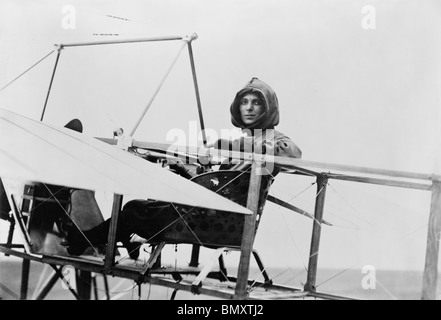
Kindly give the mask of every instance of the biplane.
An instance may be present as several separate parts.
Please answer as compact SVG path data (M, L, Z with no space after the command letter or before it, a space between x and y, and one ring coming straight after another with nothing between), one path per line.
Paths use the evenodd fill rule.
M174 148L169 145L134 140L132 137L176 61L176 56L137 123L127 137L102 138L91 137L62 126L49 125L43 121L47 98L40 121L33 120L12 112L0 109L0 176L0 218L11 222L7 242L0 244L0 252L23 259L23 268L20 299L27 299L30 260L52 266L54 273L36 295L36 299L44 299L56 281L61 279L76 299L91 299L93 287L90 274L102 274L106 282L107 276L134 280L138 286L149 283L173 289L172 299L179 290L224 299L350 299L317 291L316 284L322 226L332 226L324 217L327 182L331 179L431 191L432 198L422 299L435 299L439 241L434 241L441 230L441 178L435 175L328 164L256 153L246 153L208 148L203 135L204 146L199 148L190 147ZM299 288L275 284L264 266L264 262L253 245L267 200L312 219L312 233L306 283ZM163 227L153 231L149 239L137 239L136 243L151 245L150 257L140 263L126 255L121 260L122 251L116 240L118 217L126 197L149 199L166 205L159 218ZM273 176L261 174L268 163L280 166L281 174L309 176L317 185L315 208L313 215L270 194ZM94 196L98 190L112 194L111 221L107 244L103 247L91 246L83 255L73 256L66 251L66 225L72 225L81 230L86 230L104 221ZM194 34L190 36L178 36L116 41L64 44L58 45L58 54L48 91L49 95L61 50L70 47L142 42L173 41L183 42L178 54L187 46L189 55L202 135L204 124L192 47L192 42L198 37ZM191 260L188 266L163 267L161 263L161 253L167 245L188 244L192 246ZM230 275L225 265L224 254L231 251L240 253L237 275ZM66 280L62 270L65 265L74 267L83 280L74 289ZM172 172L170 164L181 163L198 174L188 180ZM251 281L248 276L253 258L263 277L263 281ZM232 170L223 170L221 165L226 158L250 165ZM200 247L212 250L211 259L200 262ZM13 243L13 232L21 234L22 243Z

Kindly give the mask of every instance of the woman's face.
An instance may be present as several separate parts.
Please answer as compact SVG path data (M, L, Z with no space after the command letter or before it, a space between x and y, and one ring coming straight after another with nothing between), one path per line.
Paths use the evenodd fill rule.
M247 125L251 125L255 123L265 111L265 107L264 102L257 94L252 93L248 93L243 96L240 101L240 112L243 123Z

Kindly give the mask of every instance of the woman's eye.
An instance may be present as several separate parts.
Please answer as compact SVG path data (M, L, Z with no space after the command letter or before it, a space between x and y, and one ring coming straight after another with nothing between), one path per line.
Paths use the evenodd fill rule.
M248 104L248 100L244 99L240 101L240 104L243 105L247 105Z
M253 104L257 106L261 106L263 104L261 100L259 99L260 100L255 100L254 99Z

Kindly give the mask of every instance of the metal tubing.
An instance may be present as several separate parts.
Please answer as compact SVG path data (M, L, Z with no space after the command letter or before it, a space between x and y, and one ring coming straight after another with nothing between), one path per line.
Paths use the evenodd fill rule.
M198 83L197 79L195 66L193 53L191 43L192 42L188 42L188 48L193 78L197 103L199 118L201 129L202 136L203 140L203 145L206 146L207 144L207 139L205 131L204 118L203 119L202 109L199 91Z
M58 49L58 51L55 64L51 78L45 102L40 120L40 121L44 121L43 120L47 105L54 79L56 71L58 65L59 59L61 52L62 48L61 45Z
M113 40L105 41L89 42L75 43L65 44L61 44L60 47L73 47L86 46L101 45L116 44L133 43L150 42L161 41L165 41L184 40L186 36L165 36L163 37L157 37L145 38L126 40Z
M57 268L56 265L50 264L52 265L50 265L57 274L60 279L64 282L68 289L74 296L77 300L80 300L80 298L77 293L71 286L69 282L67 281L62 273L62 267Z

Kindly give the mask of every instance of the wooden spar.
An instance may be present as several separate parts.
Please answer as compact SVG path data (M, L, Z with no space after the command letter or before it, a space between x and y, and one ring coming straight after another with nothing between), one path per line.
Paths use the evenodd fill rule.
M89 42L75 43L65 44L61 44L60 47L73 47L84 46L103 45L114 44L135 43L148 42L165 41L184 40L186 36L166 36L162 37L156 37L146 38L123 40L115 40L103 41Z
M411 189L428 191L431 190L431 184L411 182L407 181L382 179L367 177L354 176L344 175L332 174L328 174L328 179L356 182L364 183L369 184L375 184L379 185Z
M275 156L273 158L274 163L288 168L291 166L318 168L324 170L331 170L349 172L355 172L365 174L377 175L386 176L397 178L402 178L424 180L432 180L435 178L441 178L439 177L435 177L431 174L418 173L403 171L373 168L354 166L335 164L324 163L318 162L299 159L279 157ZM267 161L271 161L269 157Z
M60 56L62 48L61 46L60 46L57 51L58 51L54 67L51 78L47 94L42 113L40 120L41 121L43 121L47 105L54 79Z
M205 131L205 127L204 120L202 112L202 108L199 91L198 83L196 74L196 70L194 60L192 48L191 44L191 40L187 42L188 45L188 49L193 79L196 97L200 124L203 141L203 145L206 146L207 144L207 140Z
M24 259L23 258L22 266L21 283L20 296L20 300L27 300L28 285L29 281L30 264L30 260Z
M262 174L261 170L262 168L262 163L260 162L253 161L249 185L247 204L247 208L254 213L251 215L247 215L244 217L245 221L241 247L241 252L235 294L236 299L243 300L247 298L247 286L249 273L251 253L253 249L253 245L255 236L255 230L258 207Z
M422 300L436 300L437 296L438 265L440 244L441 228L441 182L434 182L432 190L431 207L430 212L427 241L425 265L423 280Z
M265 162L272 162L286 169L313 168L321 169L322 172L332 170L346 172L352 172L361 174L383 176L399 179L406 179L432 181L441 181L441 176L432 174L393 170L344 165L318 162L300 159L265 155L248 153L241 152L200 147L177 146L173 145L174 149L201 157L221 157L237 159L243 161L252 161L253 159ZM134 140L133 147L168 151L172 145L168 144L145 142ZM409 188L413 188L427 190L425 184L409 184ZM97 138L107 143L116 144L112 139ZM337 178L342 180L346 177L353 178L350 176L340 174ZM320 172L309 171L309 174L321 175ZM388 181L393 183L398 180L384 180L382 182L388 183ZM331 174L329 178L337 179L336 175ZM366 181L357 181L369 183L367 179ZM403 180L403 185L398 186L405 187ZM362 179L365 177L358 177Z
M106 253L104 265L104 269L105 273L109 273L113 266L115 262L116 242L116 238L117 226L122 205L122 196L115 193L114 197L112 210L111 217Z
M184 48L187 44L185 41L179 49L177 54L161 80L146 106L141 114L132 130L131 130L129 136L133 136L138 127L157 95L168 76L173 68L179 57Z
M325 199L328 179L326 175L324 174L317 178L317 192L315 208L315 217L314 221L311 241L309 261L307 279L304 290L308 292L316 292L316 280L318 261L319 248L320 244L321 230L321 226L323 218Z

